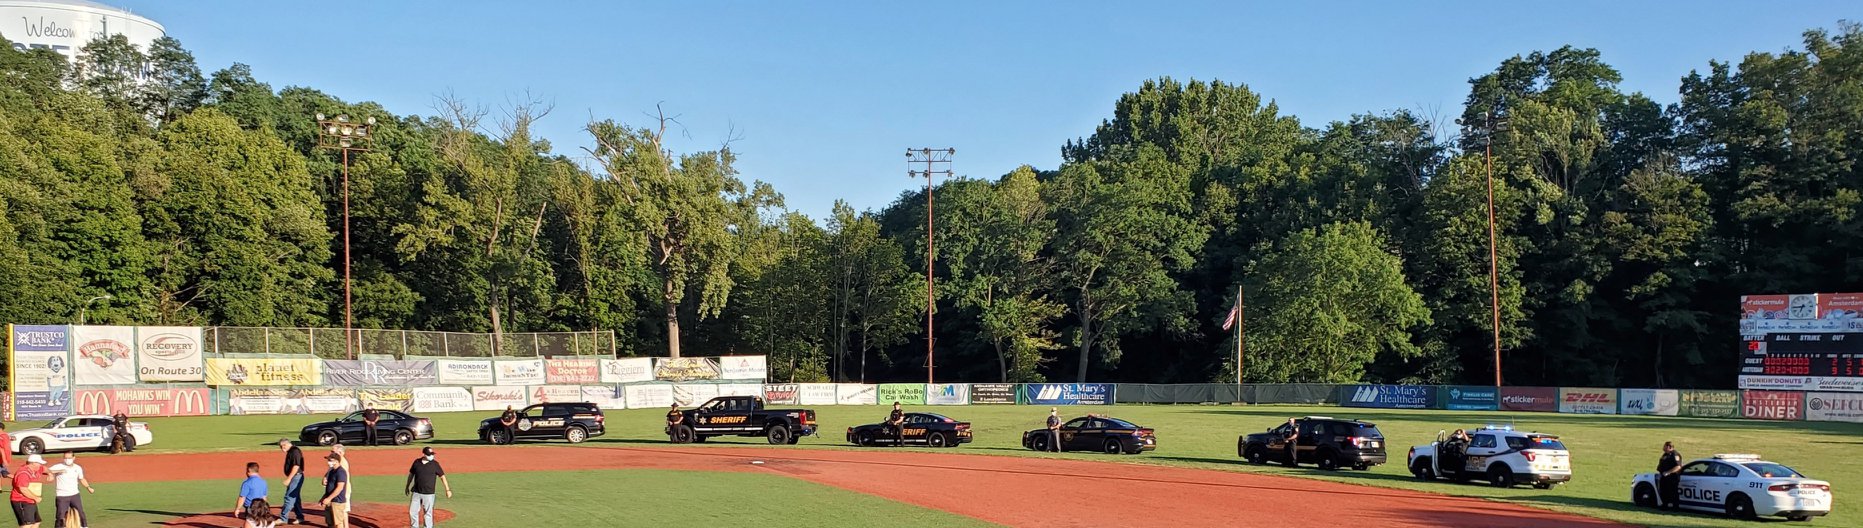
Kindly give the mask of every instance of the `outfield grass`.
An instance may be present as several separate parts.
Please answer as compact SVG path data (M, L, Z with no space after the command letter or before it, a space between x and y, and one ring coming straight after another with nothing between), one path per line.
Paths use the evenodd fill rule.
M1028 406L913 407L972 422L977 441L952 452L1141 463L1276 474L1500 500L1637 524L1663 526L1745 526L1750 524L1710 516L1661 513L1631 507L1627 497L1631 475L1653 469L1663 441L1674 441L1686 458L1729 452L1756 453L1832 483L1838 506L1831 516L1796 526L1863 526L1863 497L1847 493L1863 485L1863 425L1813 422L1772 422L1683 418L1480 412L1350 409L1302 406L1169 406L1063 407L1063 416L1102 412L1157 429L1160 449L1140 456L1112 456L1093 453L1046 454L1021 449L1020 432L1042 426L1046 408ZM1574 481L1551 490L1512 489L1418 481L1409 476L1401 461L1408 446L1431 440L1439 430L1511 422L1519 429L1558 434L1573 452ZM1335 472L1244 464L1235 454L1236 435L1268 429L1290 416L1323 415L1376 421L1387 437L1393 462L1366 472ZM295 436L299 426L325 417L283 416L149 418L158 440L143 451L160 452L262 449L281 436ZM592 440L590 444L662 444L663 409L608 411L609 435ZM885 415L885 407L817 407L823 435L804 439L800 448L857 449L845 445L843 433L848 426L877 422ZM475 433L478 421L492 413L431 414L439 435L433 445L477 444ZM726 438L692 446L765 445L761 438ZM454 501L455 511L479 506Z

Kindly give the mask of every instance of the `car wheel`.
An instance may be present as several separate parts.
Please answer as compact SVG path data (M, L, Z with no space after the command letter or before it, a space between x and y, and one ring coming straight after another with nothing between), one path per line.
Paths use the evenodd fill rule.
M405 429L397 429L393 436L393 443L398 446L407 445L413 442L414 438L413 432Z
M512 443L514 439L510 437L509 433L502 430L494 430L489 433L487 437L490 442L495 445L506 445Z
M788 445L795 445L799 444L801 437L800 435L796 435L792 432L791 435L788 439L786 443Z
M670 435L669 439L672 443L681 444L689 443L694 441L695 437L693 429L689 426L683 424L674 426Z
M1498 464L1490 468L1488 475L1488 479L1491 485L1502 488L1512 488L1515 484L1514 475L1510 468L1504 464Z
M1119 454L1123 453L1124 449L1123 445L1116 439L1108 439L1104 446L1104 452L1108 454Z
M1265 455L1263 449L1257 446L1251 446L1244 451L1243 458L1249 462L1255 464L1266 464Z
M950 447L943 432L934 432L929 435L927 442L929 447L938 448Z
M1319 453L1316 463L1319 469L1327 471L1337 470L1339 466L1337 453L1329 449Z
M21 441L21 453L27 455L44 454L44 446L42 440L35 438L28 438Z
M1369 464L1361 463L1356 463L1351 467L1357 471L1366 471L1370 468Z
M569 443L576 444L581 443L589 437L586 429L580 426L572 426L565 432L565 438Z
M1424 480L1434 480L1435 476L1434 472L1430 465L1430 458L1418 458L1412 462L1410 469L1413 475L1419 479Z
M856 445L866 447L870 447L874 446L874 440L870 434L864 431L857 434L855 441Z
M1735 493L1729 497L1726 503L1726 514L1731 517L1744 520L1751 520L1757 518L1751 499L1746 495L1742 493Z
M327 429L318 432L316 439L318 444L324 446L329 446L338 443L340 440L340 436L336 431Z
M1657 492L1655 487L1647 483L1641 483L1636 485L1633 491L1633 504L1639 507L1650 508L1658 507Z
M1049 449L1047 437L1037 437L1030 442L1030 449L1037 451L1048 451Z
M767 442L772 445L781 445L790 443L791 433L785 425L781 424L775 424L768 427L766 434Z

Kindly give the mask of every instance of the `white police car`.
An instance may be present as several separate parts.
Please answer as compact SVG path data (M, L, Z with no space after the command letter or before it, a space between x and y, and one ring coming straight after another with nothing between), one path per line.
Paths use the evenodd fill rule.
M115 429L115 421L111 417L102 415L75 415L53 420L42 427L12 432L9 449L16 454L33 454L58 451L96 450L109 448ZM147 445L153 441L152 433L145 423L130 421L129 432L135 446Z
M1810 479L1786 466L1761 460L1757 454L1721 454L1707 459L1699 459L1683 464L1679 476L1679 505L1690 510L1720 512L1738 518L1783 517L1796 522L1828 514L1832 506L1832 496L1828 482ZM1632 483L1632 497L1635 505L1655 508L1658 504L1658 486L1657 473L1636 474Z
M1498 487L1510 487L1522 483L1529 483L1540 489L1548 489L1557 484L1570 481L1572 474L1570 453L1555 435L1516 431L1509 425L1490 425L1469 431L1470 441L1463 459L1459 465L1446 454L1438 454L1447 436L1440 432L1437 441L1430 444L1412 447L1408 453L1407 462L1412 474L1421 479L1432 480L1441 477L1461 482L1481 480Z

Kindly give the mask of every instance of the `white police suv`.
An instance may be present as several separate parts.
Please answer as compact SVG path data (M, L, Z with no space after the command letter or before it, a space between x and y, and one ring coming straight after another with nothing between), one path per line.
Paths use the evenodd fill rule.
M1810 479L1786 466L1761 460L1757 454L1720 454L1709 458L1690 461L1680 468L1679 505L1690 510L1720 512L1736 518L1782 517L1796 522L1828 514L1833 506L1829 482ZM1658 484L1657 473L1636 474L1632 483L1632 497L1635 505L1655 508L1658 504Z
M1450 453L1443 449L1447 435L1439 433L1437 440L1430 444L1411 447L1407 462L1412 474L1421 479L1432 480L1441 477L1460 482L1479 479L1497 487L1511 487L1525 482L1542 490L1572 479L1570 453L1555 435L1516 431L1509 425L1489 425L1469 431L1471 441L1463 453Z
M26 429L12 432L10 451L21 454L36 454L48 452L109 449L116 425L112 417L101 415L75 415L56 419L39 428ZM153 441L152 433L144 422L130 421L129 432L135 446L147 445Z

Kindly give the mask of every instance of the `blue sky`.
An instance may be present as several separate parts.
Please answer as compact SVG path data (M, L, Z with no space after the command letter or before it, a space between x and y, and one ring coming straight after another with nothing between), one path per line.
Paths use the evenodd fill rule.
M446 93L493 106L530 93L556 106L539 128L559 153L578 154L587 141L580 130L591 116L639 123L660 102L685 125L676 150L712 149L736 130L742 177L772 182L793 209L820 218L838 197L861 209L881 209L909 187L903 152L908 147L955 147L958 175L993 179L1021 164L1054 169L1062 142L1089 134L1110 112L1115 99L1148 78L1164 76L1245 83L1312 127L1360 113L1406 108L1440 114L1446 122L1459 114L1467 79L1491 70L1507 57L1569 44L1598 48L1624 75L1623 88L1673 103L1679 78L1713 60L1737 60L1747 52L1795 49L1804 30L1860 17L1857 3L1833 1L1759 2L1128 2L569 2L391 1L263 2L240 0L105 0L156 20L191 49L208 72L241 61L272 86L309 85L350 101L376 100L397 114L431 114L436 94Z

